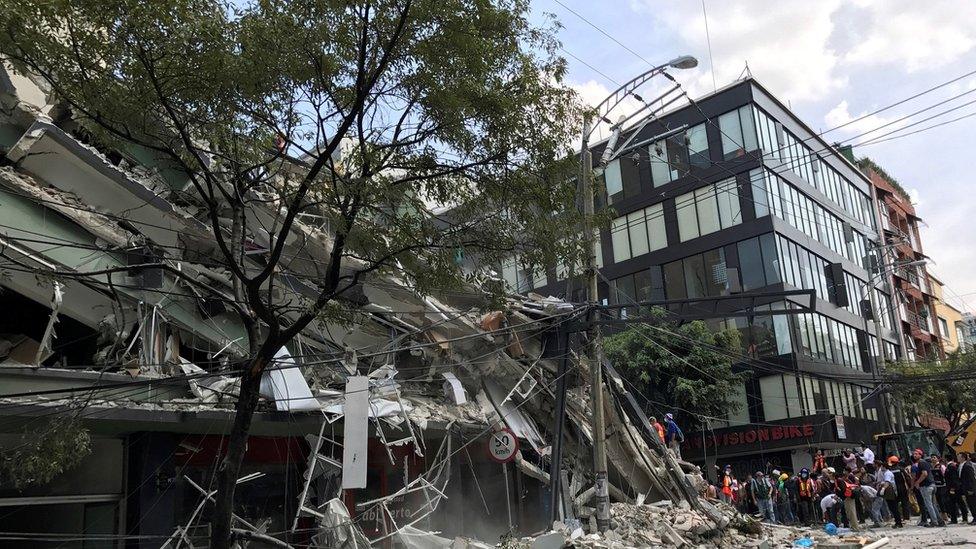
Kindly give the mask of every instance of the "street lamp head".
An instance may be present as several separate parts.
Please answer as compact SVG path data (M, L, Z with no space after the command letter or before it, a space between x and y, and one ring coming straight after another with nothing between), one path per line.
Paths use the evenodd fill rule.
M917 260L909 262L899 263L896 265L899 267L910 267L921 266L927 264L929 260L924 259L920 260Z
M698 65L698 61L695 57L688 55L683 55L669 61L667 65L672 68L679 69L690 69L695 67Z

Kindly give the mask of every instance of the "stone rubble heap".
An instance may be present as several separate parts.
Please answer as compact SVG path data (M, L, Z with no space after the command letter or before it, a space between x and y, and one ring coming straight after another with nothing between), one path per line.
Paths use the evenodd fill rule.
M730 549L791 547L794 540L808 535L817 541L826 541L825 535L819 532L789 527L771 527L739 513L728 505L718 504L719 509L729 520L729 527L717 531L711 522L685 504L676 505L666 501L653 504L641 505L614 503L611 508L612 528L606 532L584 534L580 530L572 531L562 523L555 523L553 531L536 538L524 538L509 546L530 549L550 549L564 546L591 549L621 549L655 547L680 548Z

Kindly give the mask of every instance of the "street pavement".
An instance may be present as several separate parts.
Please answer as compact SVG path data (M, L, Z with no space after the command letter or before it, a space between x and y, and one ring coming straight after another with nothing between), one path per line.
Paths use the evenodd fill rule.
M886 548L903 549L934 548L976 546L976 525L949 525L943 528L938 527L928 528L916 526L914 520L910 526L906 525L903 529L895 529L890 527L874 528L865 529L861 535L874 539L888 536L892 542Z

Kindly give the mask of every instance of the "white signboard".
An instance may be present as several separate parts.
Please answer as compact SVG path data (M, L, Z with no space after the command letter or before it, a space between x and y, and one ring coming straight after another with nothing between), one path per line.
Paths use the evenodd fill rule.
M837 435L838 440L842 440L847 438L846 433L845 421L844 416L840 415L835 416L835 420Z
M351 376L347 378L344 402L344 422L342 488L347 489L365 488L367 475L367 458L369 395L369 378L365 376Z
M506 463L514 459L516 453L519 447L518 439L510 429L506 428L490 434L488 442L488 452L491 459L499 463Z

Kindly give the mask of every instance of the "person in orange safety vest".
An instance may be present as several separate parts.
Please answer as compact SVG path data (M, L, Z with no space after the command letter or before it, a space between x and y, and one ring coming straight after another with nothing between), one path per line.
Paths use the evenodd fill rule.
M720 500L731 505L734 503L734 486L736 483L731 465L726 465L720 479L720 485L721 487L719 495Z
M802 468L797 479L798 485L797 503L798 519L803 524L813 524L817 519L814 509L814 499L816 496L817 486L814 480L810 476L810 471L806 468Z
M663 425L653 416L649 417L649 422L658 434L660 439L663 444L665 440L665 431Z

